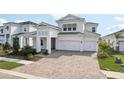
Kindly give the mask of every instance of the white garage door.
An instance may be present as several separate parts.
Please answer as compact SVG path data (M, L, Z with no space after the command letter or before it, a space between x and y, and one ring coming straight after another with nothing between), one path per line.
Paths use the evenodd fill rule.
M88 51L97 51L97 42L90 41L86 41L88 42L85 42L85 49L83 50Z
M75 41L67 40L69 41L63 40L59 40L57 44L58 44L58 45L57 49L62 50L69 50L76 51L80 51L80 42L79 41Z
M119 51L124 52L124 42L119 42Z

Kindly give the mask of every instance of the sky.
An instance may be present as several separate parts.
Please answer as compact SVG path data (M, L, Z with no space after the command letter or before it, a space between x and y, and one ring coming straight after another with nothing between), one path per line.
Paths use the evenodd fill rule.
M103 36L104 36L111 33L118 31L122 29L124 29L124 14L73 14L75 15L86 19L87 22L94 22L99 23L98 29L97 32ZM56 20L66 15L67 14L0 14L0 24L8 22L16 22L31 21L38 23L42 22L46 22L54 25L57 25Z

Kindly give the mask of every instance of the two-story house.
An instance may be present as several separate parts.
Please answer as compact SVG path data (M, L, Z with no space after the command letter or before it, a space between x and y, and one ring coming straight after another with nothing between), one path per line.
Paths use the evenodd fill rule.
M0 43L2 43L9 42L12 47L13 43L13 39L15 36L19 37L19 43L21 48L27 45L29 45L36 49L37 52L42 52L42 50L47 49L49 54L51 53L51 50L60 50L79 51L97 51L98 47L98 43L97 43L100 36L97 32L98 23L88 22L86 22L85 18L82 18L69 14L68 15L56 21L58 24L58 26L56 26L43 22L39 24L34 23L29 21L26 22L16 23L11 22L7 23L0 27ZM3 29L3 33L2 31L1 29ZM5 38L4 40L2 39Z

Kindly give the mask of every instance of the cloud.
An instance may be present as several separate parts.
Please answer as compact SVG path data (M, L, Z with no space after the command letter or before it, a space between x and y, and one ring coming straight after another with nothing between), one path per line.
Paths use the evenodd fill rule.
M115 16L114 19L117 21L124 21L124 17Z
M8 21L6 19L0 18L0 26L4 25L3 24L3 23L7 23Z
M67 14L51 14L52 17L56 20L65 16Z
M105 28L108 30L119 29L124 29L124 24L116 24L118 25L114 25L110 27Z
M17 23L26 21L24 20L16 20L15 22Z
M118 30L124 29L124 24L116 24L118 25L114 25L110 27L107 27L106 29L108 33L109 34L113 32L120 31Z

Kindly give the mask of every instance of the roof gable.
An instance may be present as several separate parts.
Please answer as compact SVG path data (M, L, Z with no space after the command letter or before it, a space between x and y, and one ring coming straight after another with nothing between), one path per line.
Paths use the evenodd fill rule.
M66 16L61 18L62 19L56 20L58 21L62 21L75 20L82 20L82 21L86 18L83 18L69 14L67 15Z

